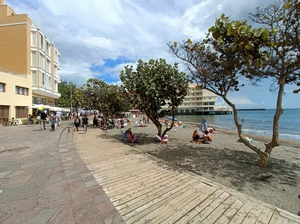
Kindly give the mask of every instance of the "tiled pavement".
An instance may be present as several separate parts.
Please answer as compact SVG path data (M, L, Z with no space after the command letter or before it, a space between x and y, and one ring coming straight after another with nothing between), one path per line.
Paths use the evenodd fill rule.
M37 223L57 223L61 224L86 223L125 223L102 189L91 174L79 156L73 144L72 136L73 132L68 132L67 126L70 122L64 121L61 127L57 128L54 132L50 132L49 124L46 130L41 131L39 125L22 125L5 127L0 125L0 223L5 224L7 223L12 224L24 223L28 224Z

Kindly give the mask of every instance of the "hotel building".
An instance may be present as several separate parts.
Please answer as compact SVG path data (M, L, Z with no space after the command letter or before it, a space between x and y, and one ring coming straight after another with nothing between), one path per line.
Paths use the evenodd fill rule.
M230 114L233 112L227 108L229 107L220 107L216 105L217 101L217 95L207 90L200 87L195 84L190 84L189 87L189 93L184 99L183 103L175 110L175 114L190 114L188 115L197 114L203 115L212 114ZM162 110L167 111L169 110L165 107L163 107Z
M4 3L4 0L0 0L0 124L2 119L15 117L16 119L27 118L32 109L29 108L33 104L42 104L54 106L55 100L60 97L58 90L58 83L60 83L60 78L58 73L60 69L59 59L60 53L54 44L54 40L46 36L27 14L17 14L11 7Z

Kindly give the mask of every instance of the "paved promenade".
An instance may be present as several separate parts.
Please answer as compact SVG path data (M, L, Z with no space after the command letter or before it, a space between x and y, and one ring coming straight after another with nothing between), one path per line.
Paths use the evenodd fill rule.
M300 217L232 190L206 179L183 170L171 168L167 163L136 150L125 143L108 137L98 129L88 129L87 135L82 132L68 132L66 121L54 132L50 132L49 125L47 130L41 131L38 125L27 125L4 127L0 125L0 223L28 223L113 223L211 223L278 223L282 224L289 223L300 224Z
M56 131L50 133L50 126L48 125L46 130L41 131L39 125L0 126L0 224L32 224L55 223L59 224L90 223L97 223L114 224L124 223L122 218L102 189L91 174L79 156L73 144L72 133L67 131L66 126L70 123L65 121Z

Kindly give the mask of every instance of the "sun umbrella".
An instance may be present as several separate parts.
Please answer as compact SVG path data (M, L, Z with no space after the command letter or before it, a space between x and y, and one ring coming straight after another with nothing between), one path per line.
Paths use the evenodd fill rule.
M202 116L200 127L200 129L202 132L207 130L207 126L206 121Z
M45 106L43 105L42 105L37 109L41 111L45 110Z

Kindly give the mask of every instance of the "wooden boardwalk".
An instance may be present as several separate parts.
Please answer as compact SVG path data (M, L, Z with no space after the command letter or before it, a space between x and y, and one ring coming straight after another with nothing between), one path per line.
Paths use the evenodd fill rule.
M78 152L91 172L127 223L180 223L184 224L189 223L205 223L203 224L216 223L222 224L229 223L241 223L250 224L255 223L278 224L300 224L300 217L271 205L262 202L204 178L186 171L179 169L175 170L166 163L152 156L142 153L122 142L107 138L102 138L98 131L89 130L90 132L85 135L74 132L74 142Z

